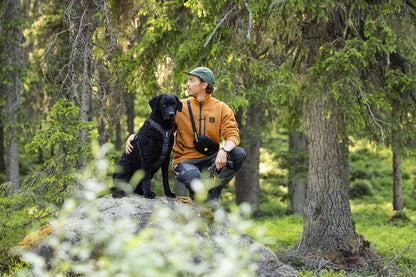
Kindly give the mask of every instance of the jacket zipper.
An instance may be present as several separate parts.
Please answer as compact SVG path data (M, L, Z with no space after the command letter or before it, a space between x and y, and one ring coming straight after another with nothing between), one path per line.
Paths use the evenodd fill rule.
M199 102L200 107L200 111L199 124L199 134L202 135L201 131L202 119L202 102Z

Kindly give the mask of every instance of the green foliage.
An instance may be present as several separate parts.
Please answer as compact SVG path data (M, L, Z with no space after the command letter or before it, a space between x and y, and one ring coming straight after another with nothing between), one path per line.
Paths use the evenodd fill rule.
M26 151L34 153L41 151L45 154L50 153L49 157L45 157L44 168L41 172L30 174L23 178L19 190L11 197L6 194L9 184L1 184L0 189L0 204L1 226L0 250L1 260L13 262L13 258L8 255L8 248L22 240L25 233L35 225L42 225L49 217L67 198L75 193L79 186L73 171L78 168L81 157L90 151L87 145L80 144L79 139L80 130L84 128L92 129L93 124L79 121L79 112L77 106L65 99L61 99L54 105L49 119L42 122L43 128L34 136L32 142L26 146ZM7 266L7 263L0 266Z
M282 75L282 79L288 76L280 73L279 68L273 60L275 53L272 39L261 39L266 23L262 16L266 15L270 1L260 1L250 3L248 9L242 2L226 1L188 1L184 3L180 1L161 2L157 1L142 1L140 10L137 17L139 24L138 29L140 34L137 41L129 50L125 58L121 59L123 71L122 75L129 90L147 94L153 94L157 92L172 92L185 96L183 83L186 77L182 72L197 66L207 66L212 69L216 77L216 91L214 96L228 103L234 111L239 107L244 107L250 104L260 106L269 113L274 113L275 107L269 103L277 103L280 94L278 86L294 89L285 82L276 81L276 76ZM248 10L252 16L252 22L248 22L249 18ZM250 24L250 31L245 27ZM248 39L248 31L252 35ZM264 124L270 122L266 118Z
M43 182L50 185L56 189L48 190L51 195L55 195L56 191L60 191L71 194L76 187L74 186L75 180L73 173L74 169L78 168L80 163L89 152L89 146L80 143L79 134L82 129L87 128L90 130L89 134L95 125L91 122L83 122L79 120L79 108L75 106L74 102L71 102L66 99L62 98L53 106L49 119L42 122L42 129L36 134L31 143L26 146L26 150L35 153L41 151L44 153L51 153L49 157L44 161L45 174ZM65 194L61 194L58 202L62 202L66 198Z

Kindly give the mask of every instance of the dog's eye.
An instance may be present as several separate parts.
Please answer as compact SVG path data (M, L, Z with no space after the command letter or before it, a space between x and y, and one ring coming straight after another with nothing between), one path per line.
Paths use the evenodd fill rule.
M162 107L165 108L166 106L166 104L162 104Z

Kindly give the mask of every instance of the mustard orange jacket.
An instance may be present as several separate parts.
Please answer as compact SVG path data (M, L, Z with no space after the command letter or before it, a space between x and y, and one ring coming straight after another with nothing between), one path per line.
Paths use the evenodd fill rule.
M239 130L233 111L224 103L209 95L199 102L196 98L191 97L190 100L192 111L194 118L196 130L200 135L205 135L216 142L219 143L222 136L224 141L231 140L237 145L240 143ZM187 99L181 100L183 105L182 112L177 112L175 118L176 139L172 151L174 155L173 160L173 166L184 160L191 160L203 157L205 156L196 150L195 150L193 142L194 138L193 130L189 114L187 103Z

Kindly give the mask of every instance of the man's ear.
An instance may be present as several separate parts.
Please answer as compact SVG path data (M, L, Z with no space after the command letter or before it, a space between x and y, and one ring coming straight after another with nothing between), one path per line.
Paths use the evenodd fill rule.
M152 112L156 112L158 109L159 104L161 96L161 95L157 96L156 96L149 101L149 104L152 110Z
M183 107L183 105L179 98L176 96L175 95L176 100L177 108L179 112L181 112Z

